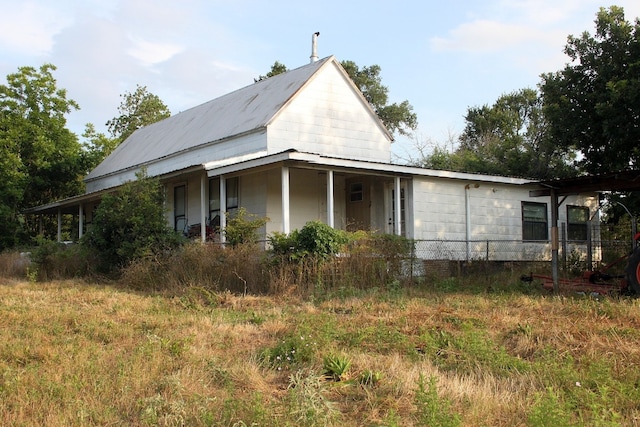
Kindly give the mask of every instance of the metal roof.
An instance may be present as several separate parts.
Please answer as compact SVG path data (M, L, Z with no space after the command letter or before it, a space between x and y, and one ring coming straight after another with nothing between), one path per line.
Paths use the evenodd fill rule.
M283 162L294 161L299 168L303 164L309 167L325 170L329 169L347 171L356 171L360 173L369 173L395 175L416 176L493 183L515 185L538 184L538 181L528 179L480 174L429 169L385 163L346 159L293 150L289 150L284 152L259 156L255 158L248 158L242 161L230 160L210 162L203 165L209 176L222 175L244 171L254 168L267 166Z
M573 178L550 180L538 182L546 189L535 191L531 196L548 196L553 188L557 195L566 195L589 192L616 191L640 191L640 170L627 170L594 175L582 176Z
M155 160L160 159L206 144L218 141L266 127L283 106L297 93L316 72L329 62L336 61L334 55L323 59L255 83L180 113L156 123L137 130L121 144L99 165L84 178L86 182L115 172L142 166Z

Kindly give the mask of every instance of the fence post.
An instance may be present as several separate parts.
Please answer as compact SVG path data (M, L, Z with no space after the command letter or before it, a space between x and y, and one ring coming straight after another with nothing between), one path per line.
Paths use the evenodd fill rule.
M592 226L591 221L587 221L586 223L587 229L587 265L588 271L593 271L593 258L592 253L593 249L592 240Z
M486 259L485 259L487 263L489 260L489 240L487 240L486 243Z
M566 223L562 222L564 223L561 223L561 230L562 256L562 260L563 270L567 271L567 252L568 248L567 239L568 241L567 234L567 230Z

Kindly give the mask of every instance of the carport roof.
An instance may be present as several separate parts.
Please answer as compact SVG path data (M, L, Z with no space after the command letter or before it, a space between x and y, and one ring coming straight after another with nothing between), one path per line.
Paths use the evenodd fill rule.
M572 178L541 181L538 184L547 188L539 190L534 190L530 192L531 196L549 196L553 189L558 196L590 192L619 191L640 191L640 170L628 170L595 175L591 175Z

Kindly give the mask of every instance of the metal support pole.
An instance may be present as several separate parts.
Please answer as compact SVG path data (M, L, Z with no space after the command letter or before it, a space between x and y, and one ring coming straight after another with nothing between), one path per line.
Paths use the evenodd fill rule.
M552 271L553 289L556 294L559 290L559 253L558 218L558 197L555 190L551 189L550 195L551 201L551 244L552 266Z
M327 223L330 227L335 228L334 209L334 177L333 170L328 170L327 173Z
M204 171L201 177L200 187L201 207L200 212L201 230L201 241L203 244L206 240L206 218L207 204L206 189L208 188L207 181L207 175Z
M283 165L282 170L281 182L282 204L282 232L287 236L290 232L290 196L289 191L290 187L289 174L289 168Z
M220 241L223 246L226 241L225 229L226 227L226 212L227 208L226 203L226 179L222 174L219 178L219 182L220 186L219 188L220 198Z

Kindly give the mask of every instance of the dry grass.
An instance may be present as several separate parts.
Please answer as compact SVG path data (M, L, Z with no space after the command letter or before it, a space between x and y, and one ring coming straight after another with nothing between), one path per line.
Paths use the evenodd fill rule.
M84 426L89 425L143 425L246 426L316 425L417 426L426 424L425 406L434 405L439 425L490 426L581 425L637 425L640 375L640 314L636 299L598 299L507 291L486 293L474 288L442 292L431 286L387 291L364 291L357 295L325 298L314 303L290 296L243 296L227 292L212 292L193 285L176 294L140 292L118 284L98 285L76 281L30 283L0 278L0 425ZM345 381L333 382L323 378L315 390L311 380L290 388L290 375L312 379L323 372L323 356L340 353L352 362ZM418 391L420 379L435 379L434 395ZM381 375L377 383L363 385L358 378L367 371Z

